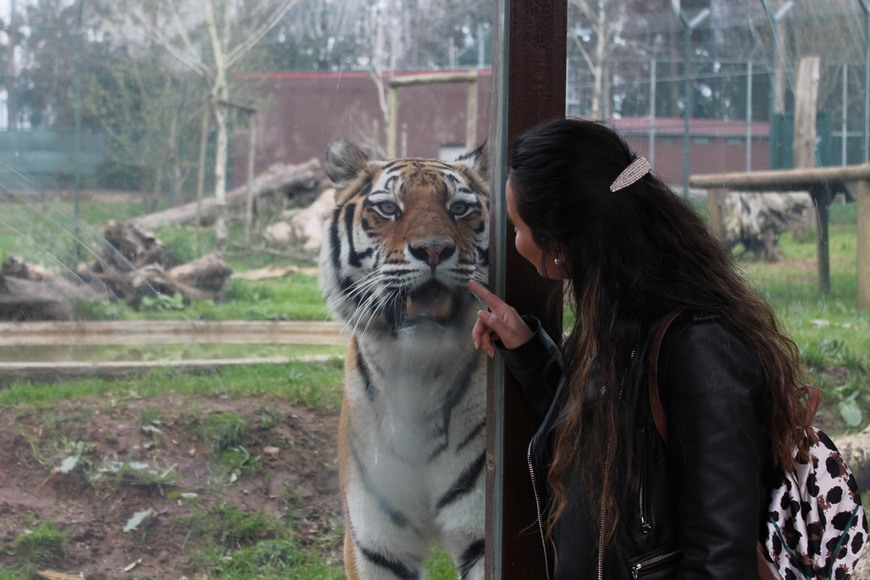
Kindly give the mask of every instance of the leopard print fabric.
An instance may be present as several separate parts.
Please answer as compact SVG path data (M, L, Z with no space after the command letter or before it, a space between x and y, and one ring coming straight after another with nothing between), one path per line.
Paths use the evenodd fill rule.
M867 538L868 526L856 480L833 443L824 432L814 428L815 442L810 448L809 461L799 463L795 472L786 474L781 483L773 490L763 542L772 561L767 566L784 580L835 578L840 579L849 578L863 550Z

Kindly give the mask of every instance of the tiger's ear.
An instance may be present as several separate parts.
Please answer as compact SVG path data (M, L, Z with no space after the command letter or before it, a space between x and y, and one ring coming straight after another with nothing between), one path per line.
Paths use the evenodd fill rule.
M325 171L334 184L337 190L341 190L356 178L359 173L365 168L368 158L355 144L342 139L333 139L328 145L325 157L326 162Z
M488 179L489 163L489 152L488 141L483 141L485 142L472 151L465 153L456 159L456 162L463 163L472 169L485 179Z

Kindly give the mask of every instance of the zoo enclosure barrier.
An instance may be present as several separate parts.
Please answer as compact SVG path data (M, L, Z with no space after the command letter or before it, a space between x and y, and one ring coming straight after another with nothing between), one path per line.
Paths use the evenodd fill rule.
M748 173L730 173L695 175L690 177L690 186L707 189L711 230L721 237L722 225L719 198L729 191L749 191L759 193L770 193L790 191L808 191L818 213L817 260L819 289L823 294L830 291L830 261L828 241L828 209L834 194L847 191L855 200L857 208L857 307L862 308L870 307L870 163L863 164L838 167L759 171Z

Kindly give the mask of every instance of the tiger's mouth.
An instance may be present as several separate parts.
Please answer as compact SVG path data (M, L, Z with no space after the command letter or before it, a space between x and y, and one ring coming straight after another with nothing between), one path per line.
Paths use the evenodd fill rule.
M458 310L459 302L455 294L439 282L430 281L409 292L402 301L398 301L397 306L393 313L395 317L394 322L396 327L410 326L425 321L447 324L455 318Z

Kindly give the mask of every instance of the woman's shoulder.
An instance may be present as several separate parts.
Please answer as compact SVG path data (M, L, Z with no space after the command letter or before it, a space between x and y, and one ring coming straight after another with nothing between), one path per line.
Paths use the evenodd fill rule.
M701 385L716 386L726 378L737 379L747 385L760 385L764 383L762 368L757 355L751 347L729 327L719 314L701 311L685 311L675 319L662 341L659 363L659 373L669 376L673 382L691 387Z

